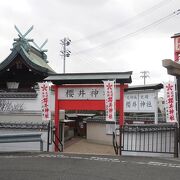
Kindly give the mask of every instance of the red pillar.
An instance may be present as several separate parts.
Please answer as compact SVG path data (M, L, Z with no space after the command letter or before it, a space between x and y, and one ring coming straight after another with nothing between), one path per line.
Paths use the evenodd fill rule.
M120 100L119 115L119 126L125 125L124 124L124 89L128 87L128 85L120 84Z
M54 87L55 91L55 141L56 145L59 145L58 139L56 137L59 137L59 110L58 95L58 87L56 84ZM58 148L55 146L54 150L56 151L54 152L58 152Z

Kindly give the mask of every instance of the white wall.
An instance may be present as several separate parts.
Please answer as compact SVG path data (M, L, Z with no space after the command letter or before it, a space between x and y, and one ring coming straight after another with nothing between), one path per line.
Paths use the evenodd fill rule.
M16 98L18 99L12 98L14 99L10 98L5 99L8 100L8 101L13 103L14 104L23 104L23 110L26 111L41 111L41 102L39 94L39 91L37 91L38 94L36 98L23 98L25 99L21 98L23 99ZM55 101L54 92L51 92L50 95L50 107L51 111L54 111L54 109L55 105L54 107Z
M106 124L104 123L97 123L87 122L87 139L89 142L93 142L102 144L113 145L112 139L112 135L106 134Z

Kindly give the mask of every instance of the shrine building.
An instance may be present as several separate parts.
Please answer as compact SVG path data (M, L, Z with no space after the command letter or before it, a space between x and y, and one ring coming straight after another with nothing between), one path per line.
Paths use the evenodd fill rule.
M33 39L26 38L26 36L33 28L33 26L23 35L15 25L19 37L14 39L13 48L12 46L11 52L7 58L0 63L0 102L1 106L0 107L1 117L3 113L8 113L2 118L8 118L7 115L10 111L11 113L15 112L17 113L20 112L39 112L39 119L41 118L40 111L40 100L38 96L38 83L43 82L44 78L48 77L50 75L55 74L55 72L48 64L47 56L45 52L48 51L41 48L46 44L46 40L41 47L36 44ZM18 117L17 117L17 119L23 119Z

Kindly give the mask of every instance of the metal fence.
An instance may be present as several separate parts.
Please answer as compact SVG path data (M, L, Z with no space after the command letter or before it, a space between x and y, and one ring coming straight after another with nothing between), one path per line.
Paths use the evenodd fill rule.
M158 153L165 153L174 154L174 157L178 157L178 128L176 124L162 124L158 125L125 125L116 130L119 131L119 147L117 144L117 140L115 140L115 133L113 136L113 143L116 154L118 153L118 148L120 156L122 153L122 151L137 152Z
M134 115L125 115L125 116L124 118L126 123L131 124L139 122L141 122L145 124L153 124L155 120L155 115L153 114L144 114L140 115L136 114ZM162 115L160 112L158 115L158 123L164 123L166 122L166 118L163 116Z

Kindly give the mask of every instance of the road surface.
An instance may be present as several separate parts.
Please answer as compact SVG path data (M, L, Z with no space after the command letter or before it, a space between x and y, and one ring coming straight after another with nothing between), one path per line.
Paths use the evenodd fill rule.
M0 153L0 180L170 180L178 180L180 177L180 159L170 158L164 159L166 158L134 157L105 156L89 155L85 155L52 153L4 153Z

